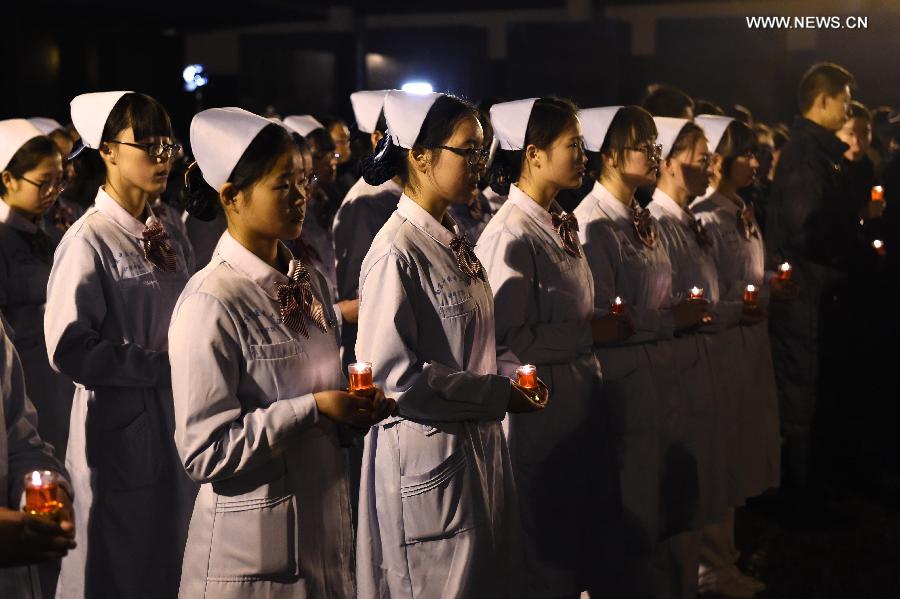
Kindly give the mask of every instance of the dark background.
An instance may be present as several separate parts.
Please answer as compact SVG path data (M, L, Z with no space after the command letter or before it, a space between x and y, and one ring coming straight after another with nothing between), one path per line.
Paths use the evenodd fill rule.
M50 116L67 123L69 99L82 92L129 88L155 96L167 107L181 136L198 106L238 105L261 113L269 107L281 115L304 113L351 115L348 94L356 89L394 87L410 79L426 79L439 91L450 91L477 101L487 97L507 99L550 94L569 96L583 106L638 103L649 82L668 82L721 105L744 104L763 122L789 121L795 113L795 87L801 73L814 61L832 60L852 70L859 82L856 97L867 104L900 106L900 1L732 2L711 0L696 2L604 2L592 0L458 0L454 2L345 2L327 5L300 0L245 1L239 4L161 0L150 3L71 0L67 2L32 1L6 6L0 21L4 76L0 118ZM817 31L749 30L743 17L758 14L868 16L866 30ZM201 98L182 89L181 70L188 63L203 63L211 79Z

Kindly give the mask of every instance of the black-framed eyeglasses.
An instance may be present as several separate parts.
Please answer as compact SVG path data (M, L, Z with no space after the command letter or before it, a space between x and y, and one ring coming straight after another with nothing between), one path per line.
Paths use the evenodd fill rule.
M463 157L466 159L466 164L470 167L477 167L486 163L490 153L488 149L476 148L459 148L443 145L441 145L436 148L446 150Z
M105 143L114 143L142 149L149 155L151 159L166 161L173 159L177 154L181 152L182 148L181 144L176 143L170 144L161 142L145 143L134 143L115 140L111 140Z
M48 197L52 195L57 195L63 192L67 186L68 182L64 179L51 179L41 182L35 182L23 176L21 179L37 187L41 197Z
M662 157L662 145L657 143L647 143L637 147L625 147L625 149L642 152L646 155L649 160L659 162Z

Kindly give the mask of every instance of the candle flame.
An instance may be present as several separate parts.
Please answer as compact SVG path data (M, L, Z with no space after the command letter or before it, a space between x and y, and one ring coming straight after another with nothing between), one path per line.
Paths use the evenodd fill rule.
M618 296L616 296L614 300L614 303L617 305L621 305L623 302L622 298Z
M786 272L790 271L792 267L791 266L788 262L784 262L779 267L781 272Z
M525 374L531 374L535 372L536 372L536 366L528 364L527 364L520 366L518 370L522 373Z
M40 471L33 471L30 475L31 481L31 485L38 487L42 485L42 476Z
M698 296L702 295L703 289L695 286L690 289L691 296Z
M881 240L877 239L873 240L872 244L873 248L877 249L881 249L884 245L884 244Z
M356 362L348 365L348 370L355 374L360 374L364 373L371 372L372 368L372 364L368 362Z
M754 285L750 284L748 286L747 284L746 290L751 293L756 291L756 287Z

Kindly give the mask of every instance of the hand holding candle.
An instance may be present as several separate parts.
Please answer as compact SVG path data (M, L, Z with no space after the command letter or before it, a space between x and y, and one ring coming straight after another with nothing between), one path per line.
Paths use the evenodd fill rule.
M758 309L758 304L759 290L755 285L750 284L745 287L743 301L745 308L752 309Z
M527 364L517 368L517 378L511 387L511 394L507 410L512 413L524 413L543 409L547 405L549 398L549 391L537 376L537 368L533 365Z

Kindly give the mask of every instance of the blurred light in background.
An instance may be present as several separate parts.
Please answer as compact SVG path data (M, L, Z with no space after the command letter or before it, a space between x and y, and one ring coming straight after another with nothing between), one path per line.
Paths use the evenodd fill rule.
M199 88L205 86L208 82L208 78L205 73L203 65L197 64L193 64L185 67L182 74L184 82L184 89L189 92L193 92Z
M423 81L410 81L405 83L401 87L402 91L414 94L427 94L433 92L433 87L430 83Z

